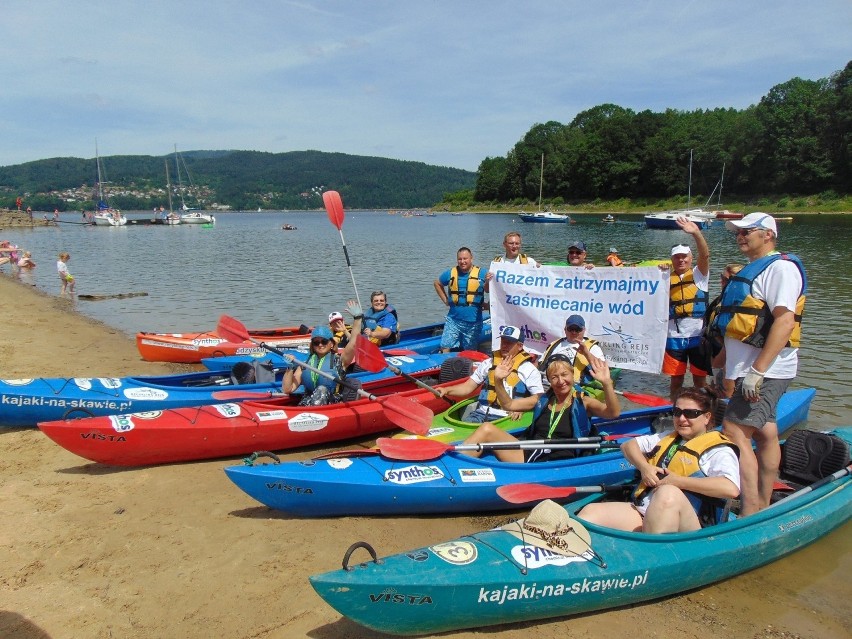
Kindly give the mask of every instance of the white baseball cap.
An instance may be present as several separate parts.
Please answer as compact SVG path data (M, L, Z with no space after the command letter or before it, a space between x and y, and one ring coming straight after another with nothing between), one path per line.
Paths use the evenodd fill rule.
M336 320L342 320L344 319L343 315L339 312L333 312L329 314L328 319L329 323L330 323Z
M671 252L671 257L679 254L686 254L691 253L691 249L688 245L680 244L672 247Z
M728 220L725 224L726 229L735 233L738 229L749 228L757 228L771 230L777 239L778 235L777 227L775 219L771 215L760 212L755 212L747 215L739 220Z

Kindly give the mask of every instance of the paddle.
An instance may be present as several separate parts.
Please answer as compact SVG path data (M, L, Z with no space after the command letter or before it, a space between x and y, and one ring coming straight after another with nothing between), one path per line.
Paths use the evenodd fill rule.
M625 485L568 486L564 487L556 487L534 483L518 483L498 487L496 491L501 498L510 503L520 504L547 499L555 499L566 498L578 494L585 494L622 491Z
M322 195L324 204L329 218L332 223L338 230L340 235L347 264L350 274L355 292L356 301L358 302L359 307L363 308L360 301L350 260L342 231L342 227L345 216L342 200L340 194L336 191L325 191Z
M407 439L379 438L376 443L383 455L391 459L411 461L420 461L438 458L447 452L452 451L520 450L549 448L556 449L570 448L576 449L620 448L620 443L601 440L624 437L612 435L613 436L564 439L552 439L506 442L492 442L476 444L447 444L439 441L427 439Z
M431 426L434 416L433 412L428 408L408 398L397 395L390 395L380 398L367 392L351 383L327 372L300 361L276 348L262 342L252 339L245 326L233 317L222 315L217 326L217 332L226 339L238 342L249 341L258 345L268 351L277 354L291 363L311 371L355 391L358 395L381 404L389 420L401 428L415 434L422 435L426 434Z
M812 484L808 485L778 501L774 502L768 506L765 510L776 507L780 504L789 502L789 500L794 499L809 493L848 474L852 474L852 465L849 465L844 468L837 471L832 474L822 478Z
M383 354L376 344L372 342L365 336L360 334L356 336L356 349L354 361L356 364L368 371L376 373L388 368L395 374L401 376L410 381L419 387L427 390L437 397L442 398L451 405L454 404L453 400L441 394L438 390L407 373L403 372L400 368L387 362Z
M547 499L556 499L569 497L575 494L582 493L612 492L624 489L624 485L599 486L557 487L534 483L518 483L498 487L496 491L499 496L509 503L519 504ZM845 473L843 471L839 471L840 476ZM804 489L799 492L810 492ZM786 485L787 490L792 488ZM832 475L829 479L836 478ZM850 472L847 468L845 472ZM776 484L776 489L780 488ZM813 486L808 488L812 490Z
M635 403L655 407L669 406L673 403L668 399L652 395L635 393L617 390L614 390L615 393L622 396Z

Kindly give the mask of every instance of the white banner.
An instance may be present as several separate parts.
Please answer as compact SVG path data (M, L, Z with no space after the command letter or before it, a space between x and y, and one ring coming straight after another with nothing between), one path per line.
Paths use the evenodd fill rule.
M519 326L525 335L524 347L541 355L549 343L564 336L565 320L574 313L582 316L586 324L586 336L598 341L611 366L626 369L660 374L664 357L668 318L669 274L654 267L604 267L589 269L579 267L547 266L536 268L515 264L492 262L489 270L493 275L489 285L493 343L495 350L499 348L499 331L505 325Z

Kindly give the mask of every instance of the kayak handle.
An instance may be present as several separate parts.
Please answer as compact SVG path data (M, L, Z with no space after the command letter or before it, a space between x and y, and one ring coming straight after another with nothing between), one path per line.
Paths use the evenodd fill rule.
M360 541L352 544L345 553L342 563L343 569L348 572L354 569L349 566L349 561L354 551L360 548L363 548L369 552L375 564L382 564L383 560L377 558L377 554L370 544L364 541ZM366 567L367 563L365 562L359 564L363 567Z
M272 459L276 464L280 463L280 458L272 452L266 451L258 451L253 453L247 458L243 459L243 463L247 466L253 466L255 461L260 457L268 457Z

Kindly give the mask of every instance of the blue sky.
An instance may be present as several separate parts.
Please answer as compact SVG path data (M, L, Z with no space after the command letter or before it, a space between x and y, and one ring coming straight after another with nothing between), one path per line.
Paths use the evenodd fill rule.
M852 0L626 1L370 0L168 0L2 0L3 55L0 59L0 166L53 157L94 157L96 138L101 155L166 155L173 150L232 149L284 152L310 149L403 159L474 170L486 156L504 156L534 123L554 120L568 124L580 111L608 102L639 111L725 107L744 108L759 101L771 87L795 77L817 80L843 68L852 57Z

